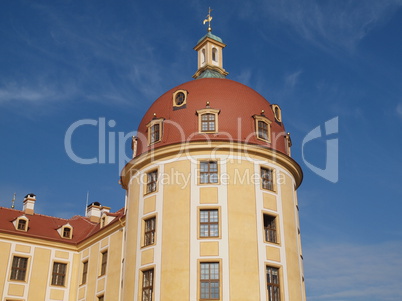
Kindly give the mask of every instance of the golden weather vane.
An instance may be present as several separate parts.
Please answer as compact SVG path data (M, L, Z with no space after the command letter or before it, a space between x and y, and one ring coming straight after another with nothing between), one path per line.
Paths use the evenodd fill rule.
M213 9L209 8L207 17L206 18L203 22L204 26L208 21L208 32L211 32L212 31L211 24L212 18L211 14L212 10Z

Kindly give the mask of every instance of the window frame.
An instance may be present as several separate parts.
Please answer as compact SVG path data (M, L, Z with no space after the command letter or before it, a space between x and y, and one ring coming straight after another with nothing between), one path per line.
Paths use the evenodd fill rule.
M81 285L86 284L87 282L88 272L89 260L87 260L82 262L82 270Z
M209 108L204 108L206 109L197 110L198 120L198 129L199 133L207 134L210 133L218 133L219 129L219 123L218 116L221 110ZM203 130L202 126L203 124L202 116L207 115L205 114L209 114L214 115L214 130L209 130L209 126L207 130Z
M270 265L266 265L265 272L266 280L267 296L269 301L280 301L281 299L281 272L279 267L272 266ZM276 271L276 282L278 283L275 283L275 278L272 283L269 276L272 278L272 271ZM276 287L277 291L277 292L276 296L272 295L275 293L273 291ZM268 271L271 271L269 275Z
M20 216L15 220L15 224L14 225L16 230L19 231L27 232L28 230L29 219L25 216ZM23 224L25 225L22 227L19 226Z
M17 230L26 231L27 221L28 220L22 219L18 219L17 228Z
M271 125L272 121L269 120L266 116L260 115L254 115L255 123L255 135L258 140L264 141L270 143L271 141ZM265 139L265 135L260 135L260 128L259 123L261 122L265 124L266 124L267 128L266 138Z
M219 208L213 207L200 207L199 210L198 217L199 225L198 229L199 233L198 237L201 239L219 239L220 237L221 230L220 229L220 220L221 220ZM206 222L202 222L201 216L201 212L202 212L207 210L208 214L208 221ZM215 222L211 222L211 214L210 216L211 211L216 211L217 213L217 221ZM211 234L211 225L216 225L217 229L217 235L213 236ZM208 234L205 236L202 235L203 231L201 229L203 225L206 225L208 229Z
M62 237L62 238L71 239L72 239L73 229L71 226L67 225L66 225L62 227L60 232ZM67 237L66 234L65 236L66 232L66 230L68 230L67 232L69 232Z
M269 191L275 192L276 191L275 178L276 180L275 173L275 169L265 166L260 166L260 178L261 183L260 185L262 190ZM264 177L263 174L263 170L269 172L268 174L270 173L270 177L271 179L269 181L269 177Z
M25 282L27 274L29 259L28 257L18 256L19 255L14 255L11 267L10 280L11 281L21 281ZM22 267L21 264L22 262L26 262L25 263Z
M148 146L155 144L161 141L162 140L163 132L163 124L164 118L154 118L146 125L147 129ZM153 138L153 130L155 126L158 126L159 129L158 130L159 136L157 137L158 139Z
M180 89L180 90L175 91L172 96L172 102L173 108L181 108L186 105L187 102L188 92L189 91L185 90ZM177 97L181 92L184 95L184 99L182 103L181 104L177 104Z
M281 110L280 106L276 104L272 104L271 107L274 114L275 120L280 123L282 122L282 117Z
M145 173L146 180L145 183L145 194L150 194L158 191L158 169L153 169L148 172ZM156 179L152 179L152 174L154 174L156 175Z
M265 212L263 212L263 221L264 241L266 243L270 243L279 244L278 217L278 216ZM266 217L269 218L270 223L266 225ZM273 222L273 227L272 225Z
M222 281L221 260L210 260L206 261L199 261L198 282L199 286L199 290L198 297L199 295L199 300L220 300L222 295L222 284L221 286ZM211 278L211 266L212 264L217 265L218 270L217 277L219 278ZM217 282L218 286L218 295L217 297L213 297L213 293L211 290L211 284L212 284ZM208 278L203 279L203 265L209 265L208 268L209 272L208 273ZM203 296L203 284L207 283L208 290L208 294L207 296Z
M53 262L52 275L51 281L51 285L56 286L65 286L66 279L67 273L67 263L61 262ZM62 271L61 271L58 269L62 267L63 267ZM59 267L57 270L56 267Z
M198 183L201 185L219 185L219 161L217 160L210 160L206 159L204 160L200 160L199 162L198 179ZM207 171L203 171L202 168L202 164L206 164L204 163L208 163L208 166ZM212 162L216 164L216 172L215 170L211 170L211 166ZM216 175L216 182L212 182L210 177L214 175ZM203 182L203 175L207 175L207 182Z
M154 298L154 280L155 270L153 267L145 270L143 270L141 272L141 300L144 301L152 301ZM151 285L145 285L146 277L147 274L151 274L151 276L148 280L150 284ZM148 294L148 296L144 296L145 292L149 293ZM146 298L148 299L143 299Z
M101 252L100 270L99 278L100 277L106 275L107 270L108 256L108 250L106 249L102 251Z
M156 216L154 215L155 216L150 216L146 218L144 218L143 223L144 230L143 233L144 233L143 240L143 247L151 246L156 244ZM147 222L154 220L153 225L153 229L147 230ZM147 240L150 239L146 237L149 235L151 236L150 240L152 241Z

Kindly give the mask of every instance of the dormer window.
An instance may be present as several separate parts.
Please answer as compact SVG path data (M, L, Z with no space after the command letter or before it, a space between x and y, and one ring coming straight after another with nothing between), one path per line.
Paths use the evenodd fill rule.
M285 135L285 146L286 154L289 156L291 156L291 149L292 143L290 135L290 133L287 133L287 135Z
M28 229L28 223L29 221L27 217L23 215L23 216L18 217L13 223L16 230L23 231L25 231L25 233Z
M275 120L278 122L282 122L281 110L279 106L275 104L271 105L271 106L274 113Z
M207 108L208 109L198 110L197 113L199 117L199 132L204 133L214 133L218 132L218 115L220 111L220 110L213 109Z
M155 117L152 121L147 124L148 132L148 144L150 145L158 142L162 140L161 139L163 134L163 118L155 119Z
M256 132L257 139L269 142L271 141L271 131L270 127L271 121L263 115L254 115Z
M65 227L63 230L63 238L71 238L71 228Z
M102 227L106 226L106 215L104 215L101 219L100 228L104 228Z
M187 94L189 93L185 90L177 90L177 91L173 93L173 108L176 109L180 108L185 107L187 99Z
M72 227L70 224L65 224L67 225L64 225L58 229L57 230L59 234L62 238L69 239L73 238L72 237L73 228Z
M17 229L19 230L26 231L27 221L24 219L20 219L19 218L18 223Z

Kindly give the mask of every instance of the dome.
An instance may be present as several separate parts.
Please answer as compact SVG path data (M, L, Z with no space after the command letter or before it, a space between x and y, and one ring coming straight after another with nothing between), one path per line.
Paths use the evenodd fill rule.
M136 152L136 157L150 150L170 145L196 141L210 141L237 142L258 145L287 154L287 149L285 145L287 141L285 129L280 117L280 110L278 106L272 105L262 96L252 89L236 81L218 78L200 78L182 84L166 92L156 100L145 114L138 128L138 138ZM202 132L200 128L200 114L211 111L216 114L216 130L209 132ZM266 140L258 136L258 120L264 120L269 128L270 134ZM157 140L151 143L149 134L150 128L156 122L161 122ZM181 93L185 98L184 102L179 105L175 104L176 93Z

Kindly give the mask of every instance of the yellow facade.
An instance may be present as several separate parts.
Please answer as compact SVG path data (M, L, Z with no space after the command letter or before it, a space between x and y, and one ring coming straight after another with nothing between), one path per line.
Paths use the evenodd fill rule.
M250 153L245 156L227 159L225 150L214 152L212 160L219 161L219 180L217 184L199 184L199 162L209 157L205 147L200 145L200 151L194 146L191 152L179 156L180 146L171 147L167 149L154 150L151 156L162 159L150 161L147 154L131 162L123 173L123 184L127 183L128 198L127 207L127 239L130 243L126 247L125 254L138 254L140 259L130 261L123 272L124 284L123 300L132 300L132 296L136 296L137 300L141 300L142 280L143 272L153 268L153 300L200 300L200 262L219 262L219 300L268 300L264 270L266 266L271 266L279 269L281 300L305 300L303 272L295 188L301 183L301 171L297 164L291 159L269 150L250 146ZM216 209L219 213L219 233L216 237L204 238L200 237L200 219L199 214L201 209ZM276 217L278 238L276 243L266 242L264 238L264 228L263 219L264 213ZM143 245L144 228L140 222L150 216L156 216L155 242L147 247ZM263 189L258 180L260 167L268 167L276 172L274 191ZM158 186L153 193L145 193L146 173L158 170ZM184 181L180 175L188 177L188 182ZM234 143L231 148L237 148Z
M79 245L73 245L27 237L19 237L15 235L8 235L0 232L0 266L2 267L0 276L1 294L1 300L17 300L21 301L40 300L58 300L62 301L91 300L98 300L98 296L103 295L110 300L114 300L120 289L123 235L124 229L124 219L119 223L115 223L105 228ZM14 257L28 258L24 280L11 280L12 263ZM52 285L53 266L54 262L66 264L65 279L63 285ZM106 272L104 276L99 275L100 264L98 261L100 252L105 249L112 251L108 253ZM89 266L86 283L82 283L83 261L88 261Z

